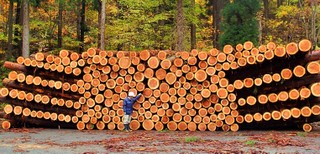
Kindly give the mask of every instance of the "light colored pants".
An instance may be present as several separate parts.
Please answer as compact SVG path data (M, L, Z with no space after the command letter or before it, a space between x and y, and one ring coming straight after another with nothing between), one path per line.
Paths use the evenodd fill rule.
M126 124L130 124L131 120L131 115L126 115L125 113L123 123Z

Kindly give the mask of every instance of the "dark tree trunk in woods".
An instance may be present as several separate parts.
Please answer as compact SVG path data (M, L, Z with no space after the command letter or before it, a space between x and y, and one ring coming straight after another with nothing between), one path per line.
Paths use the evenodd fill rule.
M6 57L7 61L8 59L12 58L13 54L12 47L13 29L13 4L14 4L13 0L10 0L9 8L8 21L8 52L6 53Z
M221 12L224 6L228 3L230 2L223 0L213 0L212 4L213 8L212 6L213 12L213 17L214 21L213 26L214 31L213 34L213 43L214 47L219 48L219 44L218 42L220 31L221 14Z
M99 5L99 35L98 48L102 49L100 50L105 50L105 21L106 16L105 12L106 12L105 10L106 0L102 0Z
M81 47L81 53L84 49L83 50L84 46L84 44L83 46L84 40L84 35L86 27L85 26L85 12L86 0L82 0L81 15L81 23L80 21L81 29L81 34L80 41L82 42Z
M196 25L193 23L191 23L191 49L195 49L196 47ZM194 7L195 9L195 0L191 0L192 15L193 16L195 16Z
M267 20L268 19L269 13L269 1L267 0L263 0L264 6L264 16Z
M25 57L29 57L30 53L29 46L29 2L28 0L24 0L22 1L23 11L23 26L22 31L23 29L22 34L22 56Z
M311 14L311 36L310 40L311 40L314 47L318 44L318 38L320 34L320 30L317 25L317 19L318 19L320 18L316 16L318 15L317 10L319 9L319 5L316 4L319 3L315 0L311 0L311 4L310 4L312 9Z
M15 24L21 26L22 26L22 7L21 2L22 1L18 0L17 3L16 15ZM14 54L14 57L17 57L21 55L21 51L22 51L21 49L22 41L17 38L19 37L15 37L14 40L14 42L18 45L14 48L17 48L17 50ZM15 28L14 33L15 36L21 36L21 31L19 31L19 28Z
M277 0L277 7L280 7L282 5L283 1L284 0Z
M63 1L61 0L59 0L59 5L58 20L58 48L61 48L62 46L62 29L63 25L62 22L63 16L62 18L63 14L62 16L63 8Z
M183 44L184 38L184 21L185 19L183 11L183 0L177 0L177 7L176 24L176 41L175 50L178 51L184 51L184 42Z

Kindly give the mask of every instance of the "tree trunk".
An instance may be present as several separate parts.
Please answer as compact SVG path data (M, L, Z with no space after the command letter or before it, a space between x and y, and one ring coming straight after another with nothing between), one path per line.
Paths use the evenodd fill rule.
M58 48L61 48L62 46L62 30L63 26L62 22L63 18L62 11L63 13L63 5L64 5L62 0L59 0L59 5L58 20Z
M85 22L85 12L86 0L82 0L81 7L81 20L80 22L81 28L80 43L81 41L80 51L83 52L84 50L84 43L83 45L84 41L84 35L86 27Z
M278 8L282 5L282 1L284 0L277 0L277 6Z
M195 49L196 47L196 25L193 23L191 23L191 49ZM195 0L191 0L191 4L192 16L195 17L195 11L194 13L195 5Z
M317 19L317 14L318 6L316 1L314 0L312 0L311 3L311 11L312 9L311 16L311 36L310 40L312 41L313 46L316 46L318 42L317 40L319 35L317 33L317 22L316 22L318 18ZM318 31L320 31L319 28Z
M263 0L264 6L264 16L267 20L268 19L269 13L269 1L267 0Z
M21 55L21 43L22 41L18 39L18 36L21 36L21 30L20 32L19 28L15 28L14 33L14 34L16 37L14 38L14 42L17 44L16 49L17 47L17 51L14 53L14 57L17 57ZM22 8L21 1L19 0L17 2L17 6L16 15L15 24L19 25L20 27L22 24Z
M8 51L6 55L6 58L8 61L11 57L12 59L13 54L12 47L13 29L13 6L14 8L13 3L14 3L13 0L10 0L9 8L8 21Z
M103 0L99 3L102 4L98 6L100 6L99 11L99 35L98 48L102 50L105 50L105 25L106 13L105 15L106 9L105 11L106 5L105 7L106 3L106 0Z
M22 56L25 57L29 57L30 53L29 46L29 2L28 0L24 0L22 1L23 11L23 26L22 30L23 28L22 37Z
M80 52L82 52L82 47L81 47L83 42L81 40L81 20L82 22L81 17L81 2L82 1L78 0L77 5L76 9L77 7L77 39L80 43L79 44L78 52L82 53Z
M177 7L176 24L176 41L175 50L178 51L184 51L184 30L185 32L184 25L185 19L183 11L183 0L177 0Z
M226 3L230 3L228 1L222 0L214 0L212 6L213 4L212 10L213 8L213 17L214 21L213 26L214 33L213 34L213 44L215 48L219 48L219 44L218 42L220 31L220 26L221 18L221 14L220 16L221 11L226 4Z

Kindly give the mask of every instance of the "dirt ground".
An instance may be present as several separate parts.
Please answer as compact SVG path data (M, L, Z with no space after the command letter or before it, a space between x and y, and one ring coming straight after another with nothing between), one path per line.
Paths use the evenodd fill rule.
M101 131L97 130L89 131L82 131L66 129L31 129L21 128L19 129L11 129L7 131L0 129L0 153L176 153L264 153L319 153L320 147L320 130L315 130L310 133L306 133L301 131L253 131L223 132L220 131L214 132L205 131L207 132L171 131L144 131L142 130L125 133L127 132L106 130Z

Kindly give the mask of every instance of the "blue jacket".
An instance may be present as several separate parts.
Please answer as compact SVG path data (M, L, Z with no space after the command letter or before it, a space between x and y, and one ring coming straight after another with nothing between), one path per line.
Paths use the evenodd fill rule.
M140 94L135 97L131 99L128 97L124 99L123 108L124 111L126 115L131 115L133 111L133 105L137 99L138 100L140 98L141 94Z

